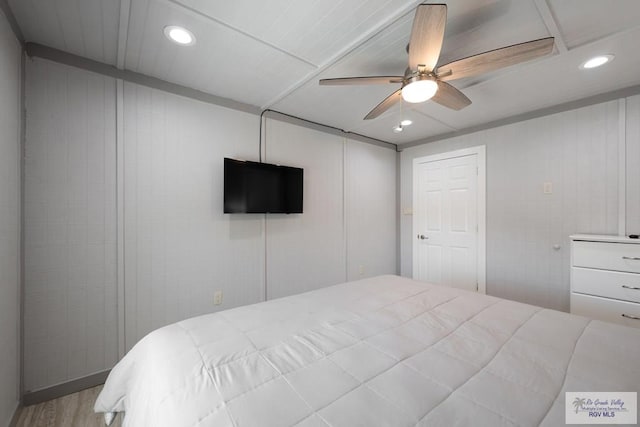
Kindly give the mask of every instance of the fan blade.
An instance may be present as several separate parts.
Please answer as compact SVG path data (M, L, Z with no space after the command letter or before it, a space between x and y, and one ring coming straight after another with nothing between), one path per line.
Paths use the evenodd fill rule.
M368 120L373 119L379 116L387 110L397 103L401 101L402 97L401 96L402 88L393 93L384 100L379 104L364 117L364 120Z
M424 66L427 72L432 71L436 66L441 50L445 30L447 11L447 6L443 4L422 4L417 7L413 23L409 47L409 66L412 71L416 71L419 66Z
M443 81L438 81L438 90L434 96L430 99L435 102L446 107L457 111L462 109L471 104L471 100L455 87Z
M373 77L357 77L339 78L321 79L319 82L320 85L364 85L377 84L398 83L402 83L404 77L400 76L377 76Z
M446 81L463 78L485 73L534 59L535 58L549 54L553 49L554 41L554 37L550 37L496 49L446 64L437 68L436 74L440 80Z

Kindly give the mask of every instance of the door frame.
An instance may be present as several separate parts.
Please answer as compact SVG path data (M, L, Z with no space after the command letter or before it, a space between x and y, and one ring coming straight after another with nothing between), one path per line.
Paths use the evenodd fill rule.
M477 187L477 218L478 230L477 253L477 274L478 292L486 295L486 145L481 145L468 148L451 151L417 158L413 158L413 212L412 241L413 277L417 277L418 253L418 241L415 237L418 233L417 209L418 189L418 164L472 155L476 155L478 171Z

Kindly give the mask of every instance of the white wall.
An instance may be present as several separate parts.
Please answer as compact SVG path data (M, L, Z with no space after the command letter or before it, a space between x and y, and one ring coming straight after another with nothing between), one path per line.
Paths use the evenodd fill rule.
M477 145L487 145L487 293L493 295L562 310L569 310L569 235L575 233L617 234L619 214L619 155L620 133L619 100L605 103L410 148L403 151L401 158L401 209L410 208L412 204L412 162L414 158ZM401 215L401 273L407 276L412 276L412 216ZM637 204L634 213L628 211L629 231L640 214ZM627 141L640 161L637 132L635 138ZM553 182L553 195L543 195L543 182ZM632 168L636 183L640 180L636 169ZM560 251L552 248L557 244L561 246ZM636 184L636 199L640 190Z
M125 276L126 344L127 350L147 333L161 326L186 318L220 309L258 302L261 298L264 269L263 215L223 215L223 157L258 160L258 117L127 83L124 89L124 110ZM213 295L216 290L223 290L223 305L213 306Z
M20 117L21 89L21 48L14 36L4 15L0 11L0 237L0 425L8 425L18 404L20 383L19 341L20 303L19 293L20 283L20 137L21 121Z
M396 273L396 218L395 214L396 180L396 154L393 150L274 120L268 120L266 128L266 161L305 168L304 215L269 215L266 223L267 293L269 298L288 295L346 281L383 274Z
M110 263L103 271L87 265L91 280L104 280L111 289L124 289L120 297L108 292L105 307L110 314L123 310L125 347L128 351L142 336L156 328L189 317L261 301L267 288L269 299L371 275L396 272L396 181L396 153L392 150L271 119L265 119L264 160L305 168L305 212L301 215L223 215L223 157L259 160L259 117L129 83L119 93L113 80L36 58L29 66L27 143L31 157L40 159L25 170L29 181L39 177L38 187L28 187L26 196L41 204L26 217L27 226L40 249L27 251L27 264L54 267L65 261L64 252L41 240L52 231L36 232L48 205L42 203L71 197L78 189L96 189L110 215L108 245L114 260L121 254L124 262L123 283L112 283L118 267ZM83 299L59 297L48 280L44 289L37 282L26 289L43 291L41 298L28 297L26 310L31 323L24 338L32 344L33 358L26 367L32 388L48 386L73 379L83 366L83 359L69 354L64 365L60 353L71 341L93 346L92 336L56 336L60 343L58 348L44 331L78 321L74 313L86 311ZM73 174L78 182L56 180L53 172L68 169L65 158L96 138L77 138L79 129L96 129L109 128L102 144L121 151L105 151L98 170L108 174L110 180L98 181L94 176L96 159L87 158L87 180ZM102 323L89 319L87 323L102 337L109 337L109 358L100 359L102 370L113 366L113 351L117 351L118 331L111 318ZM56 215L78 216L77 204L54 204ZM123 253L115 254L111 250L118 226L124 227ZM78 88L87 88L83 102L70 109L56 103L65 99L78 101ZM104 121L86 125L95 111L103 111ZM223 290L223 304L213 305L214 291ZM112 206L116 191L122 191L122 206ZM63 312L55 312L58 303L66 304ZM92 210L90 214L105 218L105 214Z
M392 273L396 273L397 265L396 170L396 151L355 141L349 140L346 149L346 172L347 274L348 280L355 280L360 278Z
M266 162L289 165L304 168L303 214L285 215L268 215L266 223L267 297L271 299L346 281L344 186L344 138L274 120L268 120L266 126Z
M263 134L264 161L304 168L304 213L300 215L224 215L222 211L224 157L258 161L259 117L131 84L125 84L124 98L125 216L125 290L127 349L148 332L160 326L188 317L261 301L265 294L272 299L375 274L395 273L395 152L389 149L353 141L341 137L272 119L265 119ZM348 222L379 230L378 239L362 238L364 231L354 224L352 233L347 233ZM214 291L223 290L223 305L213 306ZM356 197L347 211L346 190ZM360 275L354 262L365 267ZM357 274L347 275L347 269Z
M115 110L115 80L39 59L28 59L26 100L27 120L25 151L25 220L24 341L25 391L31 391L103 371L111 367L117 359L116 263Z

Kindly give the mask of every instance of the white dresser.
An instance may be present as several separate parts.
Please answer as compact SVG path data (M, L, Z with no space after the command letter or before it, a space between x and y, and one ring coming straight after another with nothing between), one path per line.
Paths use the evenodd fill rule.
M593 235L573 235L571 246L571 267L570 280L571 284L570 309L571 313L605 321L640 328L640 240L619 236Z

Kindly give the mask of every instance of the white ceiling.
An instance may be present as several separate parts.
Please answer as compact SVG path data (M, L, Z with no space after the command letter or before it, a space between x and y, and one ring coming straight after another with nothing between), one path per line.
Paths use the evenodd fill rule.
M319 78L377 75L402 75L407 63L406 46L417 1L401 0L245 0L223 1L199 0L8 0L26 40L262 108L269 108L302 118L398 144L419 140L563 103L640 84L640 51L636 46L640 36L640 0L449 0L446 34L440 64L511 44L551 36L557 37L553 55L474 78L453 81L474 103L457 113L431 102L418 105L403 104L401 112L415 123L398 135L391 130L401 117L400 105L376 119L363 122L362 117L400 85L319 87ZM172 44L162 35L165 25L179 25L189 28L197 37L195 46L183 47ZM605 53L617 55L611 64L589 71L579 70L579 65L591 56Z

